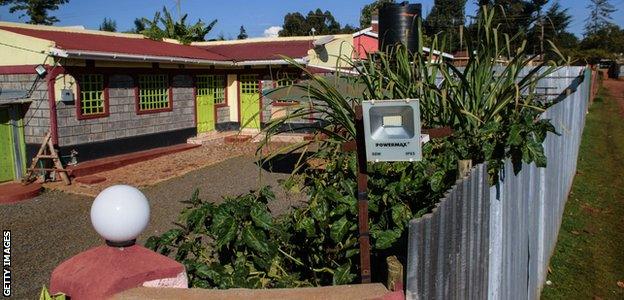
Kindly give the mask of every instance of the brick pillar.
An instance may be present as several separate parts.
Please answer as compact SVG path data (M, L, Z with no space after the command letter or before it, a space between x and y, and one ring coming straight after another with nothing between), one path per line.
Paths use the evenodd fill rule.
M88 299L102 299L107 298L125 290L140 286L159 287L187 288L188 284L185 269L183 265L169 258L137 245L126 247L120 247L102 246L90 249L71 258L59 265L53 272L51 277L50 288L51 293L64 293L73 300Z

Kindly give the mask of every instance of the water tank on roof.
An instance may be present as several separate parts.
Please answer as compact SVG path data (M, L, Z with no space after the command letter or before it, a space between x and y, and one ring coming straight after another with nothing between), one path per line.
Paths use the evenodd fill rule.
M421 12L422 8L421 4L410 4L406 1L401 3L387 3L380 8L378 12L379 24L379 37L378 42L380 51L387 51L387 47L401 43L407 47L411 52L416 52L418 48L418 21L421 16Z

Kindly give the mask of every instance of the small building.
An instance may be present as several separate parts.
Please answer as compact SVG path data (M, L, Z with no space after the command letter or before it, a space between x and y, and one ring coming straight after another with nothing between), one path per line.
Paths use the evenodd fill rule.
M379 51L379 27L378 18L375 14L371 21L371 26L361 30L352 34L353 36L354 58L367 59L368 55ZM454 56L451 54L431 49L427 47L422 47L422 49L425 53L429 53L433 52L433 58L442 57L445 59L449 59L453 60Z
M258 130L270 119L274 101L263 96L263 91L288 83L301 75L301 70L290 65L284 56L290 57L298 63L309 67L330 69L336 65L335 57L352 52L352 35L341 35L325 38L323 45L315 45L315 41L324 37L306 37L251 39L238 41L206 42L183 45L171 40L155 41L138 34L113 33L82 29L0 22L0 147L0 182L18 179L24 174L26 163L34 156L47 132L51 132L53 142L59 149L61 156L67 156L71 150L77 150L81 161L181 143L194 136L216 130Z

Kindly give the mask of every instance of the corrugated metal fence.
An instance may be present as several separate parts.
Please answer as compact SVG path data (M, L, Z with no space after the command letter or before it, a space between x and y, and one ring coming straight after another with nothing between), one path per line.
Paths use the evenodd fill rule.
M521 172L515 176L509 160L501 174L501 182L496 186L488 187L486 167L482 165L476 166L468 177L458 182L440 202L433 212L410 222L407 276L407 298L413 299L538 299L544 281L549 260L556 242L564 207L576 170L576 161L590 93L591 70L580 67L564 67L539 83L549 87L558 94L550 97L553 101L561 101L544 112L543 118L550 119L560 136L549 134L543 144L549 165L545 168L537 168L534 164L524 165Z

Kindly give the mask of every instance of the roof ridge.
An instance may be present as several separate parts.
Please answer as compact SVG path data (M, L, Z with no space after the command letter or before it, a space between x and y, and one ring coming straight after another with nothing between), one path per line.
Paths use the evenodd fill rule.
M110 36L126 38L130 38L145 39L146 37L141 34L132 33L112 32L96 30L86 29L82 29L74 27L63 27L47 25L30 24L11 22L0 21L0 27L5 26L5 27L18 28L46 31L63 32L72 33L89 34L105 36Z

